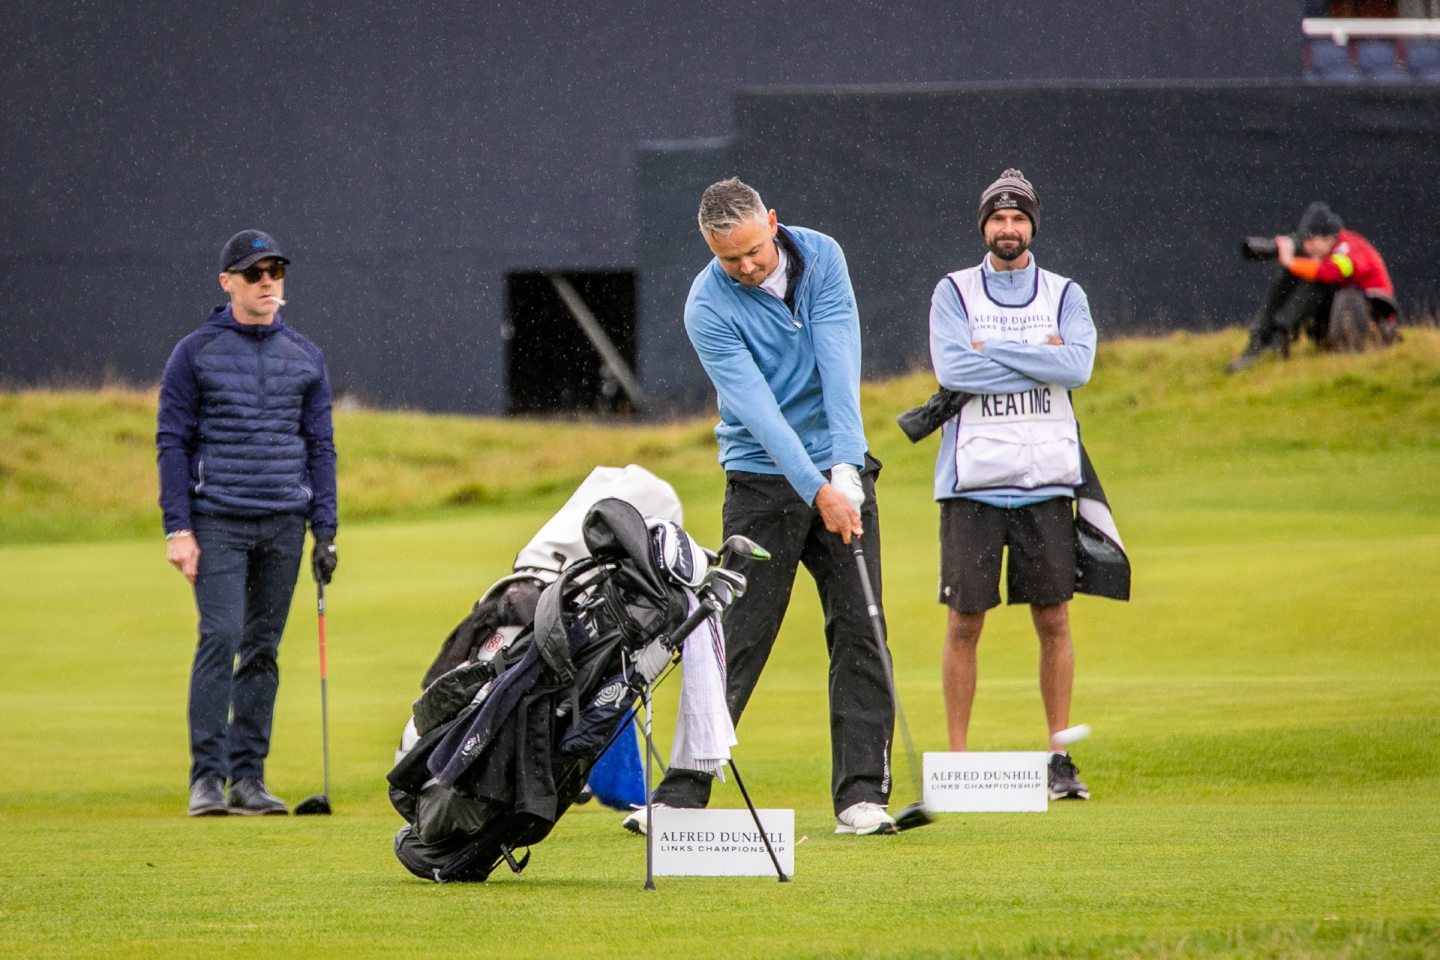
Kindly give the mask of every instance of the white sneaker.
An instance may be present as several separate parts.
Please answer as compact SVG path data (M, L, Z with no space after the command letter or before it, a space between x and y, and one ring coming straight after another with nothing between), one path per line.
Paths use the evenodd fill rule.
M837 817L835 834L868 835L878 833L893 833L897 832L894 820L881 805L870 802L859 802L841 811Z
M627 830L638 835L645 835L648 828L648 816L646 806L641 806L628 815L622 822L622 826ZM662 803L652 803L651 808L656 809L661 809L668 806Z

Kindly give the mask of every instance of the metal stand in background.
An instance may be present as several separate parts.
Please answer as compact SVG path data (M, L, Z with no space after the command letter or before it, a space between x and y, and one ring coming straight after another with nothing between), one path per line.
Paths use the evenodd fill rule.
M559 273L550 273L549 278L552 285L584 334L590 341L621 387L629 397L634 408L637 412L642 409L644 401L638 380L599 322L569 280Z

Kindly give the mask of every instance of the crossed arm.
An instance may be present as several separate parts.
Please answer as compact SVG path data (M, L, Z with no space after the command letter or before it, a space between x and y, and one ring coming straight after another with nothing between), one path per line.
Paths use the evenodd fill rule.
M1073 283L1066 291L1057 328L1042 345L1003 340L979 341L972 336L970 322L959 294L948 279L942 279L935 289L930 310L930 341L932 361L939 385L952 390L982 394L1011 393L1053 383L1071 390L1087 383L1093 368L1096 332L1084 292Z

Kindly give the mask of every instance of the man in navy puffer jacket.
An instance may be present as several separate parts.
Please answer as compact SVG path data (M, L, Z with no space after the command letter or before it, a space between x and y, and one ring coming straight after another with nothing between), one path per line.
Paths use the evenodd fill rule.
M322 353L312 342L286 326L281 316L287 260L269 234L250 229L234 235L221 250L219 283L231 302L215 309L202 327L180 340L166 364L160 390L157 429L160 500L167 542L167 558L193 586L199 615L198 640L191 672L188 713L192 756L189 815L288 813L286 804L267 790L263 779L278 681L276 654L289 610L302 554L307 518L313 534L312 572L318 582L328 583L336 565L336 486L330 388Z

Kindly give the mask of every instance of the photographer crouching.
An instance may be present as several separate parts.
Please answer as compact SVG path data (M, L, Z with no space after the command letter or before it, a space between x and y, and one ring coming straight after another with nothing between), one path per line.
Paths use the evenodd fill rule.
M1361 351L1371 343L1387 345L1398 340L1398 312L1388 271L1378 251L1361 234L1345 229L1341 220L1325 203L1316 201L1305 210L1295 235L1246 238L1241 251L1250 260L1276 259L1281 267L1251 328L1249 341L1243 353L1225 367L1228 374L1250 368L1269 351L1288 358L1290 344L1304 332L1323 350Z

